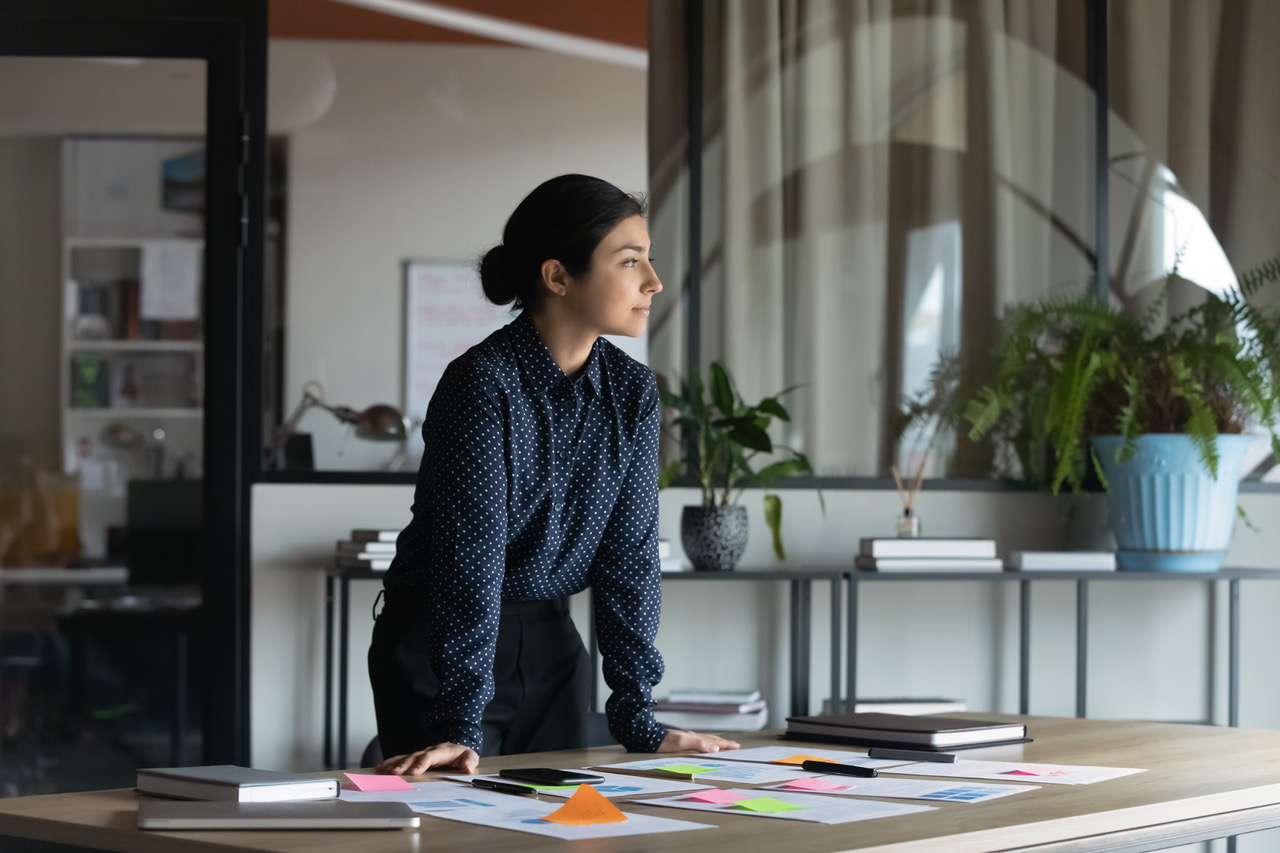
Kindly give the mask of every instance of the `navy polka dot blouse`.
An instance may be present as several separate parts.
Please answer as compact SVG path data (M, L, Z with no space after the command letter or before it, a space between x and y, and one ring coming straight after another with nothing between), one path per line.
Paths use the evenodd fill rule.
M442 741L481 749L481 715L495 692L492 673L501 601L545 600L592 588L597 638L611 695L605 707L612 735L631 751L656 751L667 730L653 718L651 691L663 674L663 660L654 646L660 615L657 478L658 473L659 397L653 372L604 339L597 339L584 368L572 382L554 361L526 312L448 365L430 402L423 427L425 451L416 486L412 520L398 538L397 553L384 581L385 588L429 587L430 655L442 689L428 723Z

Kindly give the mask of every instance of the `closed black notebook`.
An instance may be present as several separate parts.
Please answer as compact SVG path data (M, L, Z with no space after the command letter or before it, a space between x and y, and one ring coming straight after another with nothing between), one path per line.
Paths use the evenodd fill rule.
M1026 726L1021 724L932 715L903 715L872 712L802 717L789 717L787 735L792 738L906 747L927 750L955 749L1026 741Z

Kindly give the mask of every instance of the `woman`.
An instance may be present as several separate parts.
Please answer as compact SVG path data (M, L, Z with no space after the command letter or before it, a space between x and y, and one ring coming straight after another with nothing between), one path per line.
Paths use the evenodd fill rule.
M657 543L658 393L652 372L600 336L644 334L652 298L663 288L650 263L644 203L600 179L568 174L542 183L519 204L505 227L502 244L488 251L479 266L483 290L492 302L524 309L519 317L451 363L436 388L423 427L425 446L410 523L397 539L397 555L384 580L385 604L375 626L369 660L385 772L412 775L439 766L477 773L479 757L584 746L591 664L568 612L567 597L591 585L596 628L611 696L605 707L612 735L632 752L714 751L739 745L715 736L666 729L653 718L650 696L664 669L654 645L661 603Z

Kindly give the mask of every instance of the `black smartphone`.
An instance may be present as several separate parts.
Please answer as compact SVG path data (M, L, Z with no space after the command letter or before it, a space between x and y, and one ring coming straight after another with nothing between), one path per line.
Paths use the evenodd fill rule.
M604 781L604 777L599 775L551 768L518 768L499 771L499 776L536 785L563 786L587 783L599 783Z

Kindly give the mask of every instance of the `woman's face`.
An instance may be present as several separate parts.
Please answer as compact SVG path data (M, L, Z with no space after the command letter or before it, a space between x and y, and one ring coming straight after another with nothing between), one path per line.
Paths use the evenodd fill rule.
M637 215L622 221L602 240L593 253L589 270L574 281L567 291L566 308L586 326L594 328L599 334L621 335L637 337L645 334L652 298L663 288L649 260L650 241L645 220Z

